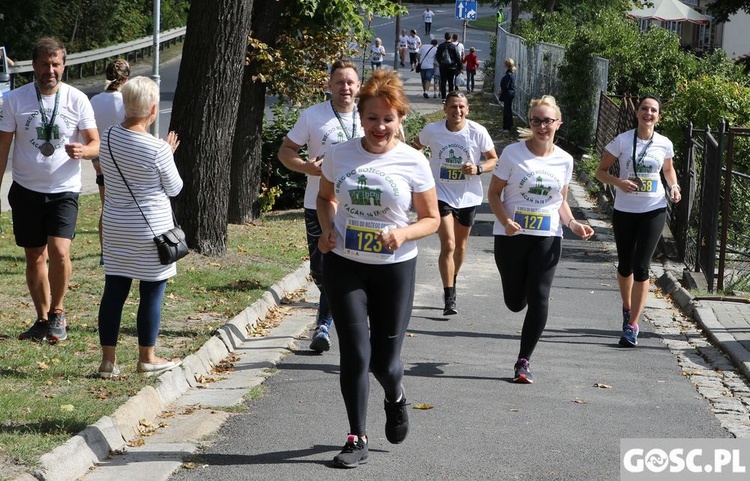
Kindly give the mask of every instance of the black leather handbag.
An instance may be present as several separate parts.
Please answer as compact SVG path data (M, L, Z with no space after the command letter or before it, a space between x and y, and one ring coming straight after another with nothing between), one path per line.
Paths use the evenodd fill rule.
M175 226L163 234L156 235L150 225L149 221L140 207L136 198L123 175L111 151L110 136L110 130L107 134L108 147L110 156L122 179L148 226L154 236L153 240L156 245L160 262L163 265L169 265L184 257L189 253L189 249L187 245L185 233L177 223L174 212L172 212L173 221Z

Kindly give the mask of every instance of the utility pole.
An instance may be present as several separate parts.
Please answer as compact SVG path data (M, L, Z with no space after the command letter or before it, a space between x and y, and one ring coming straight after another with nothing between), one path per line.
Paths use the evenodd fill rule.
M153 0L153 73L152 78L159 88L159 93L160 91L159 58L160 58L160 0ZM150 129L153 136L159 138L159 125L160 93L159 95L159 101L157 105L156 117Z
M398 71L399 59L399 54L400 54L399 50L400 40L399 42L400 34L400 13L398 13L396 17L395 28L395 32L394 55L394 70ZM399 0L399 8L402 4L402 0Z

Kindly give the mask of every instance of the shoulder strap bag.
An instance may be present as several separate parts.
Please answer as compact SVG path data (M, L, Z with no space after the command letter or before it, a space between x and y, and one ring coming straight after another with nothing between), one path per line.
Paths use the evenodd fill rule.
M184 232L178 224L172 210L172 216L175 227L160 235L156 235L125 178L112 153L110 141L111 128L107 133L108 148L110 156L122 179L149 228L154 236L153 239L156 245L161 265L169 265L184 257L190 252L186 242L186 237Z
M417 71L415 72L421 72L421 66L424 59L424 58L428 56L431 50L435 48L434 44L425 54L424 57L421 58L415 70Z

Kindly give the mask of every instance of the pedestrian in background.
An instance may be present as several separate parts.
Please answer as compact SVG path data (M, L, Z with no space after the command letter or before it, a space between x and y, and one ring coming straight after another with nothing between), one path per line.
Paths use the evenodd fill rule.
M433 20L434 14L430 9L429 7L425 7L425 11L423 13L423 18L425 29L425 35L429 36L431 32L431 28Z
M475 48L470 46L469 53L465 55L462 59L462 63L466 64L466 87L467 93L473 93L475 86L475 79L476 71L479 65L479 62L475 52Z
M150 377L178 367L181 361L156 357L155 347L160 327L162 302L168 279L176 275L176 263L162 265L153 240L155 233L163 233L175 226L170 199L179 193L184 184L174 163L173 153L179 144L176 133L171 131L165 141L155 138L147 132L158 114L159 88L153 80L139 75L123 85L122 94L126 117L123 122L107 129L103 135L100 162L105 182L105 201L103 213L103 234L105 283L99 310L98 324L102 358L98 376L105 378L117 377L120 371L117 365L116 350L124 305L128 297L133 280L139 280L139 299L136 323L138 342L137 372Z
M661 116L661 103L656 97L646 96L641 99L637 107L637 128L620 134L607 145L596 174L597 180L617 187L612 222L618 256L617 279L622 301L622 333L619 344L624 347L636 347L639 330L638 324L649 290L649 277L650 263L665 225L667 197L673 203L681 201L681 193L673 163L674 149L671 141L654 130ZM619 162L619 176L612 175L609 170L615 162ZM664 175L667 185L662 185L660 172Z
M384 47L380 38L376 38L371 48L371 66L373 71L377 69L381 68L384 57L386 55L386 51Z
M287 134L278 152L278 158L286 168L308 175L304 201L304 211L311 277L320 290L319 306L316 318L316 326L310 346L313 351L320 353L330 350L331 344L329 331L333 322L330 305L322 283L323 263L323 256L317 245L321 232L316 206L323 158L331 146L355 137L360 137L363 133L355 102L355 98L360 88L357 66L350 61L338 60L331 66L330 79L328 85L331 96L330 100L314 105L302 111L295 125ZM301 158L299 152L306 145L309 159Z
M452 35L447 31L444 36L445 41L438 46L436 54L436 58L439 65L440 75L440 89L441 99L445 101L447 93L454 90L454 83L456 75L460 72L462 64L455 45L451 41Z
M480 177L483 172L494 169L498 159L492 139L486 129L481 125L468 119L469 103L465 95L457 91L449 92L444 106L445 119L429 124L421 131L415 144L418 149L429 147L432 173L436 183L440 221L438 232L441 247L438 262L439 270L444 290L444 306L443 315L457 315L456 298L456 279L465 258L467 243L474 221L477 206L482 203L484 193Z
M117 59L108 63L105 72L106 83L104 92L98 94L91 98L92 105L100 138L108 127L122 122L125 118L125 110L120 89L130 77L130 65L125 59ZM102 209L104 204L104 180L99 163L99 156L91 160L96 172L96 183L98 187ZM100 247L102 250L102 217L100 213L98 226L99 232ZM103 265L103 253L100 257L100 265Z
M11 144L13 148L12 175L14 179L7 198L12 211L13 228L16 244L24 249L27 285L36 313L36 319L29 329L19 335L19 339L59 341L67 339L67 322L63 304L72 274L70 247L75 234L79 194L82 188L81 159L91 159L99 154L99 138L93 110L87 96L82 92L62 82L66 59L66 48L55 38L42 38L35 43L31 53L35 80L6 94L0 124L0 183L5 172Z
M509 132L513 126L513 116L512 103L515 96L516 84L516 69L514 60L511 58L506 58L504 62L506 69L506 71L500 82L500 90L498 94L499 100L503 102L503 131Z
M421 40L417 34L416 30L412 29L410 32L410 35L407 40L407 46L409 54L410 60L411 71L414 71L419 60L419 50L422 45Z
M493 229L495 261L501 276L505 305L515 313L527 308L522 330L519 354L514 367L513 383L532 383L533 379L529 367L529 361L546 325L551 287L561 251L563 225L567 226L573 233L585 240L593 235L594 229L575 220L567 201L568 189L573 170L573 157L554 144L555 134L562 122L560 110L553 96L545 96L532 100L528 114L530 130L523 132L522 140L503 149L489 187L488 199L496 218Z
M404 68L407 54L408 46L408 36L407 29L403 28L399 37L399 48L400 66Z
M349 422L349 434L342 450L334 459L336 467L353 468L367 461L369 451L366 424L370 371L384 389L386 418L385 435L389 442L399 444L406 438L409 428L405 390L402 384L404 369L401 352L413 305L417 255L416 240L436 232L439 224L434 180L423 155L400 140L401 125L410 108L399 75L391 70L377 70L363 86L358 97L365 136L333 147L325 158L318 199L318 213L323 232L319 242L321 251L325 253L324 276L325 291L330 298L340 346L340 383ZM418 219L412 223L409 214L412 206Z
M432 39L429 45L423 45L419 51L419 67L423 90L423 98L429 98L429 90L434 74L434 66L436 50L438 43L437 39Z

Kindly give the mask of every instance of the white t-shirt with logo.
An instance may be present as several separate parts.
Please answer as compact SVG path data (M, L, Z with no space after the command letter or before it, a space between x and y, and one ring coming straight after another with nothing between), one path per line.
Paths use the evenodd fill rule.
M483 197L483 188L479 175L464 175L461 170L463 164L469 162L476 165L480 164L483 152L488 152L494 148L494 144L486 128L479 124L467 119L465 127L457 132L452 132L447 128L444 120L429 124L420 132L418 140L422 145L430 147L430 162L433 175L435 180L438 199L455 208L462 208L481 205Z
M421 41L420 37L416 35L412 36L410 35L407 39L407 43L408 51L411 53L418 53L419 48L421 45Z
M309 159L313 159L327 153L331 146L346 141L348 137L352 137L352 127L354 126L356 130L354 137L361 137L364 133L361 126L359 115L356 111L348 113L339 113L341 123L337 118L333 110L331 102L327 101L312 106L302 111L296 123L286 136L294 143L301 146L307 145ZM304 201L304 207L308 209L316 209L316 205L319 186L319 177L308 175ZM342 128L342 123L346 130L347 136Z
M633 192L626 192L616 189L614 208L619 211L633 213L647 212L666 207L666 190L661 177L661 172L665 159L673 158L674 154L673 144L668 138L654 131L652 142L639 162L639 157L649 141L637 138L635 159L637 163L638 176L641 180L641 187ZM619 179L635 179L633 156L633 141L636 131L630 130L619 135L606 146L606 150L618 159L620 168Z
M523 227L519 234L542 236L551 236L562 237L562 227L558 211L563 201L562 190L572 180L573 164L573 157L556 145L550 155L543 157L537 156L529 151L524 141L508 145L502 152L493 175L507 181L503 194L503 204L508 215ZM496 219L493 228L493 235L506 235L504 226Z
M334 220L337 242L333 252L343 257L367 264L389 264L403 262L417 256L417 241L407 241L394 251L389 251L379 242L379 233L385 229L404 227L410 224L409 211L412 201L412 194L426 192L435 185L428 163L421 152L401 142L384 154L373 154L363 148L361 139L353 139L330 149L322 166L324 177L333 183L338 205Z
M423 13L423 19L425 23L432 23L434 14L433 12L429 10L425 10Z
M384 46L380 45L381 46L372 45L371 52L371 61L374 63L382 63L384 55L386 54Z
M400 35L399 38L399 47L400 49L405 48L407 48L409 35Z
M82 186L80 159L71 159L63 148L66 144L83 141L79 136L79 131L97 128L93 110L87 96L82 92L66 84L60 84L58 109L49 140L55 149L53 155L46 157L38 149L46 142L44 129L34 82L7 93L0 117L0 132L15 132L12 166L13 180L27 189L42 193L81 192ZM56 95L41 95L48 122L52 115Z

